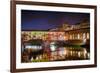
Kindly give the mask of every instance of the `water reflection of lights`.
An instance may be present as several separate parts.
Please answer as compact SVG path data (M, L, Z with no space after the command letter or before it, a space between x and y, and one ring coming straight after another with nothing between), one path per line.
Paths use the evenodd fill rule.
M55 51L56 47L53 45L50 46L51 50L51 51Z
M87 53L87 57L90 58L90 53Z
M72 57L72 51L70 51L71 55Z
M38 45L31 46L33 45L28 45L24 47L28 49L29 48L36 50L41 49L42 49L42 46L36 46Z
M81 55L81 52L78 52L78 57L82 56Z
M87 43L86 42L86 39L83 39L83 44Z
M29 61L38 60L36 61L40 60L44 60L44 59L49 61L62 60L83 60L84 59L85 60L90 58L90 54L91 53L87 52L86 48L79 48L65 47L58 47L54 44L56 43L51 43L50 46L51 51L48 53L44 53L36 56L36 59L31 58L31 60Z
M87 54L87 52L85 48L83 52L84 54L84 58L86 58Z
M51 51L55 51L56 49L55 42L52 42L50 45L50 47Z
M65 56L67 53L67 49L65 47L61 47L60 49L59 47L59 55L61 56Z
M85 48L84 49L84 54L88 53L87 52Z

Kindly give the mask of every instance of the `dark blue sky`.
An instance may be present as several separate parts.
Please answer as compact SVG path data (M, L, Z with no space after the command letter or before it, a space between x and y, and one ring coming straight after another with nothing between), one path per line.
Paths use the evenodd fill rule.
M21 26L22 30L46 30L56 28L62 25L62 24L67 22L68 23L71 25L74 25L84 20L85 19L89 20L90 18L90 14L88 13L73 13L69 12L71 13L67 12L60 12L46 11L41 11L27 10L21 10Z

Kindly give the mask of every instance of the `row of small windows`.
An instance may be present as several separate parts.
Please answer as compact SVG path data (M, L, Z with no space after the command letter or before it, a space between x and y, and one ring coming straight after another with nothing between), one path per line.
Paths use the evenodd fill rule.
M67 34L68 38L67 36L67 39L89 39L90 38L90 34L88 33L76 33L74 34Z
M41 33L45 35L39 35L39 34L35 34L34 36L33 34L28 34L29 32L27 32L27 35L21 38L24 38L24 40L30 40L30 39L42 39L42 40L74 40L74 39L80 39L81 41L82 39L90 39L90 33L89 32L84 32L84 33L64 33L64 32L61 33L61 32L55 32L56 33L50 34L48 31L46 34L45 33ZM22 35L24 35L22 34ZM26 32L25 32L26 33ZM38 33L38 32L37 33ZM48 33L48 34L47 33Z

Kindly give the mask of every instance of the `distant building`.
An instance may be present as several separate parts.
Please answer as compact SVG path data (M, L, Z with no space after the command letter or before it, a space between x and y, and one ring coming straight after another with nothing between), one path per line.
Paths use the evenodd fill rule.
M80 39L81 40L86 39L90 39L90 23L88 21L84 21L83 23L83 21L79 23L74 25L71 25L67 23L63 24L61 27L57 28L54 29L56 30L52 29L49 31L61 31L65 32L66 41L67 40L73 40Z

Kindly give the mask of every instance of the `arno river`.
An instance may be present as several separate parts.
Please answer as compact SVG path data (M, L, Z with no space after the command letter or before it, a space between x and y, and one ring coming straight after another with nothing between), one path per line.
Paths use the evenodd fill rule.
M23 55L22 59L23 61L21 62L42 62L57 61L65 61L69 60L67 61L72 60L86 60L90 58L90 51L89 53L88 48L79 46L65 46L65 47L58 45L60 44L56 45L55 44L54 42L50 44L49 43L49 47L47 44L48 47L43 46L45 47L37 46L31 46L33 45L29 46L29 45L25 47L26 49L25 48L22 54Z

